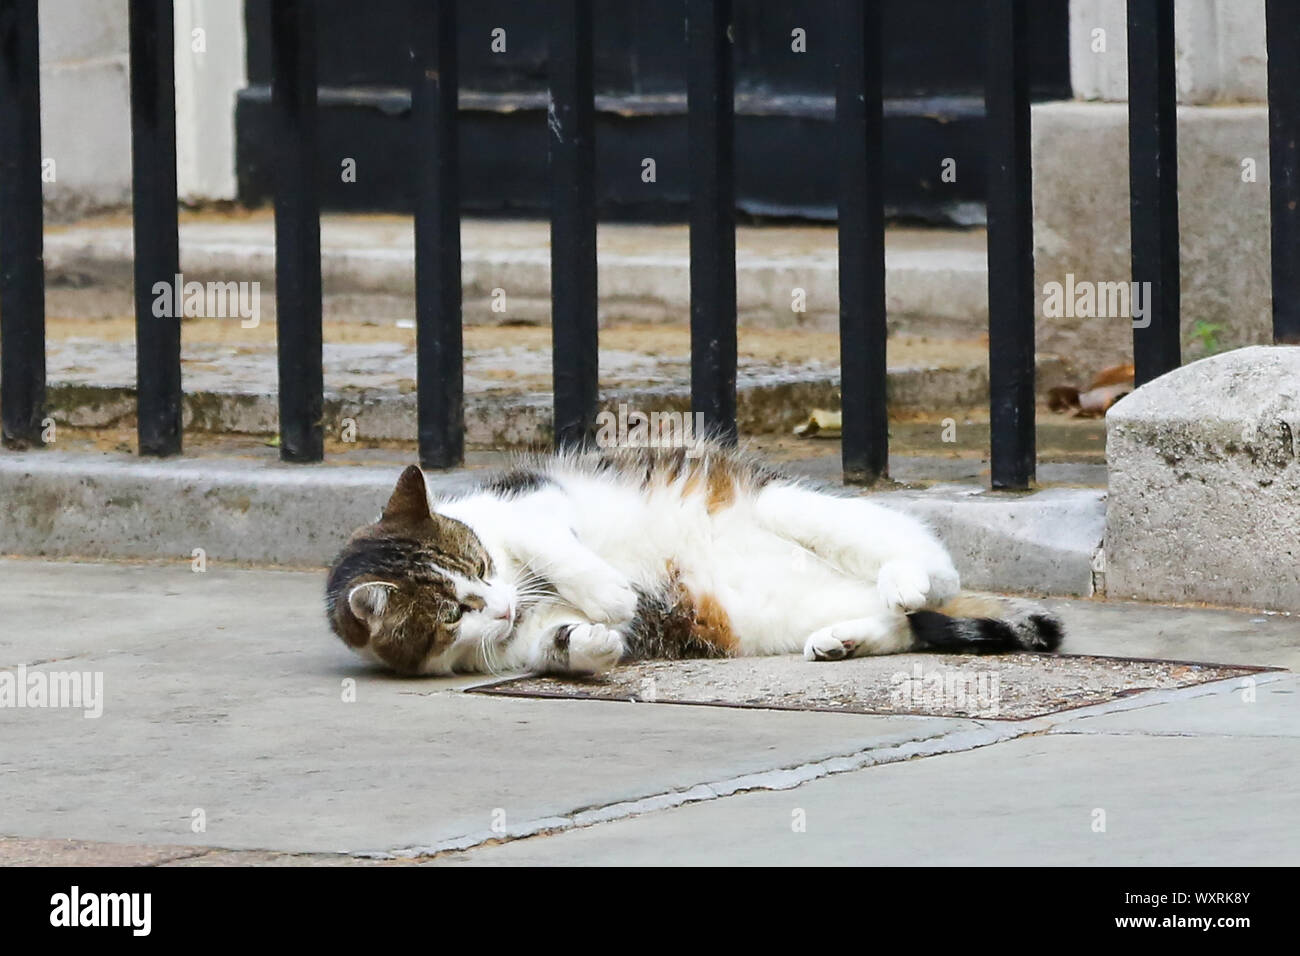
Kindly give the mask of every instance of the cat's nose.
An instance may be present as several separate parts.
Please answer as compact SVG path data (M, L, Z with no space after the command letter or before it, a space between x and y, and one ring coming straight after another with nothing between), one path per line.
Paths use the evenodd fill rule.
M496 619L509 620L513 617L513 611L508 605L496 614Z

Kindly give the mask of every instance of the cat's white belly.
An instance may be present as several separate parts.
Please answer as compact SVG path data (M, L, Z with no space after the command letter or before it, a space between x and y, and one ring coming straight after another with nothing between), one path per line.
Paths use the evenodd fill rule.
M736 651L744 656L800 652L809 633L846 619L887 613L873 583L854 580L803 547L753 524L747 516L734 521L725 515L720 517L709 553L702 555L699 564L691 569L691 577L702 591L712 593L727 613L737 640Z
M592 482L589 487L567 489L592 505L589 514L601 516L601 520L576 520L578 538L640 587L651 589L664 585L674 570L693 598L713 598L726 613L736 640L735 653L747 656L800 652L809 633L838 622L873 615L889 616L873 582L851 578L808 549L760 525L752 502L744 499L711 515L700 495L684 498L667 489L647 496L637 490ZM906 628L901 615L897 615L900 627Z

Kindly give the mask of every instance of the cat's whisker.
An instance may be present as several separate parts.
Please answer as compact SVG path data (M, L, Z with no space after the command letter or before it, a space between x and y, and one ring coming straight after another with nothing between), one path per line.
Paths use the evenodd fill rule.
M498 673L492 656L491 643L486 636L479 641L479 650L484 672L494 676Z
M500 643L501 637L491 637L486 633L480 641L481 657L485 671L494 676L504 673L506 669L502 657L502 649Z
M490 673L494 676L503 673L505 669L503 663L498 655L498 649L494 646L489 648L488 659Z

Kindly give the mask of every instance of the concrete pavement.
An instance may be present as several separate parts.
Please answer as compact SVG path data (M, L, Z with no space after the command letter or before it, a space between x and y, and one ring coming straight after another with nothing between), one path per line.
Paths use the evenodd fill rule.
M228 863L733 863L1300 862L1300 680L1286 673L1135 695L1106 705L1020 722L790 712L590 701L524 700L461 693L472 680L404 680L374 672L347 652L322 623L320 572L237 570L214 564L199 574L188 564L95 564L0 560L0 669L102 674L101 717L76 708L0 708L0 861L209 865ZM1292 667L1300 665L1300 626L1284 615L1059 601L1072 636L1066 650Z
M1031 736L988 748L879 767L820 780L787 792L754 792L537 839L518 841L438 858L439 863L563 865L605 862L627 865L1021 865L1294 865L1300 857L1296 826L1300 818L1300 768L1296 767L1294 725L1300 709L1291 707L1291 737L1245 737L1111 734Z

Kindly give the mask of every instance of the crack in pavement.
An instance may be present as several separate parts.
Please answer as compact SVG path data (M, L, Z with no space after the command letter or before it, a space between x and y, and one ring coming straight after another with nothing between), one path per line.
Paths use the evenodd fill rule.
M909 760L971 751L1018 738L1068 733L1103 736L1104 732L1072 731L1057 728L1089 717L1161 706L1187 699L1231 693L1238 689L1236 677L1182 688L1149 691L1139 695L1020 721L1002 722L975 721L975 728L949 731L884 746L871 746L852 753L705 783L605 805L578 808L565 814L534 819L501 831L481 831L430 844L380 851L357 852L352 855L365 859L426 860L488 846L579 829L682 806L726 798L744 792L789 790L825 777ZM1251 675L1258 685L1293 676L1287 671Z
M6 664L0 665L0 671L11 671L21 668L30 668L69 661L82 659L93 656L95 652L89 651L84 651L64 657L60 657L21 662L14 664Z
M884 746L873 746L844 755L834 756L789 767L761 771L624 801L576 810L564 815L536 819L514 826L503 832L482 831L424 846L414 846L386 851L361 852L353 855L376 859L429 859L444 854L596 825L656 811L729 797L744 792L789 790L824 777L912 759L971 750L1034 733L1032 728L1003 727L979 727L947 732Z
M1127 730L1105 730L1093 731L1064 729L1048 731L1049 736L1130 737L1152 737L1218 739L1255 739L1264 740L1295 739L1300 733L1280 733L1272 734L1250 733L1197 732Z

